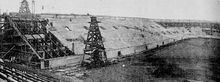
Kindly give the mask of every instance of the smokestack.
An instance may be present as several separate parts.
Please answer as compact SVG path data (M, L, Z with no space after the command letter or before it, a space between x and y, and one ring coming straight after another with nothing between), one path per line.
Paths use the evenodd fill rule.
M36 1L32 0L32 13L35 14L35 2Z

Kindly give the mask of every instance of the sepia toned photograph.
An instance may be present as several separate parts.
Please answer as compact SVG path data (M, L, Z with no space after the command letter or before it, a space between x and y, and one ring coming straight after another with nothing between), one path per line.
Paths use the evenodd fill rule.
M220 82L220 0L0 0L0 82Z

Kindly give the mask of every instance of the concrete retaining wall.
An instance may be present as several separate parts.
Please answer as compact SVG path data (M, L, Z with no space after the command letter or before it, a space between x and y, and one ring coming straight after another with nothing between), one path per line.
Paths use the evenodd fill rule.
M48 61L49 61L49 67L48 68L58 67L63 66L74 64L79 64L81 60L81 56L67 56L65 57L56 58L45 60Z
M166 39L164 40L155 42L146 44L144 45L129 47L117 49L112 49L106 50L107 56L109 58L114 58L118 56L118 55L120 51L121 55L132 55L132 54L140 52L151 49L162 46L163 45L164 45L177 41L176 39L175 41L172 39Z
M108 59L109 58L113 58L117 57L119 52L122 54L120 55L126 55L124 56L128 55L132 55L132 54L148 50L158 47L172 43L174 43L174 42L186 39L193 38L203 37L203 35L187 35L189 36L180 37L176 37L175 39L173 38L167 39L160 41L155 42L146 44L147 45L142 45L133 47L130 47L118 49L106 50L107 54ZM213 38L212 36L204 36L204 38ZM217 37L213 37L215 38ZM147 49L146 47L147 46Z

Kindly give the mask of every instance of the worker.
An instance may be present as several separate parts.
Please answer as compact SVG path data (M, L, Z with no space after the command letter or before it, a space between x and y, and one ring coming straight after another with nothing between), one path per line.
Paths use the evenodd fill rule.
M50 21L50 26L53 27L53 23L51 22Z
M5 62L0 58L0 62L3 63Z
M2 26L1 27L1 33L5 32L4 31L4 28L6 27Z
M11 57L11 62L15 62L15 57L13 57L15 56Z

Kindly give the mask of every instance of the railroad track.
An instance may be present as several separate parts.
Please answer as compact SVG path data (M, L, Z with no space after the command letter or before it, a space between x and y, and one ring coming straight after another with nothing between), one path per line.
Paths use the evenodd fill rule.
M0 77L2 77L2 79L7 80L9 82L62 82L62 81L53 77L46 75L42 74L29 71L24 69L20 69L10 65L7 64L9 63L0 63Z

